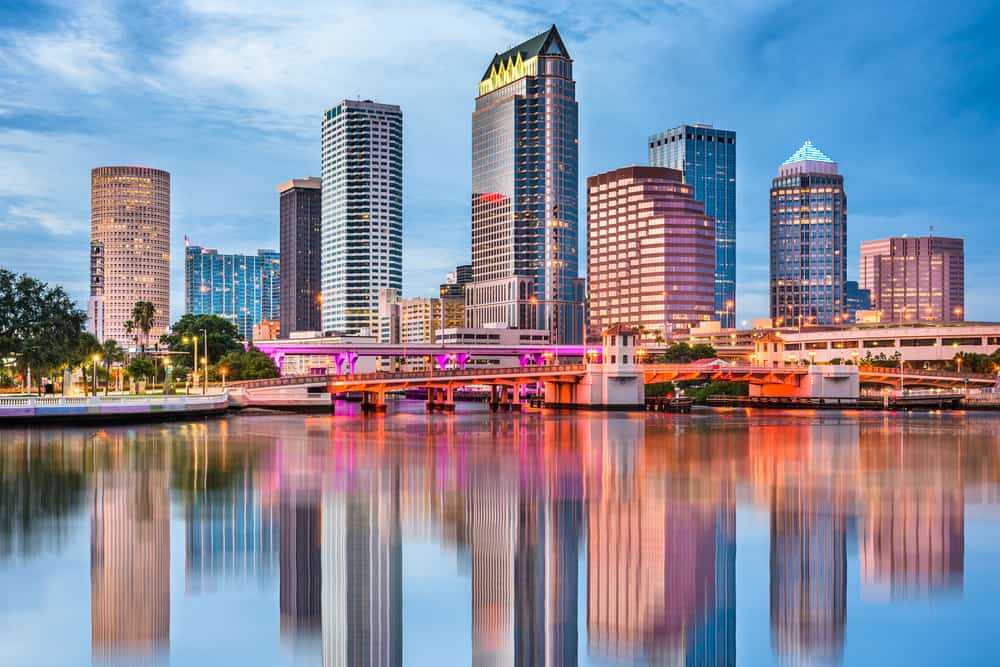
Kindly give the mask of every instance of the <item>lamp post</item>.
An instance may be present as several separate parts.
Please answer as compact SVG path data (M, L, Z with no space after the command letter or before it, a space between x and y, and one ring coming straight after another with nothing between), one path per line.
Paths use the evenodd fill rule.
M164 376L163 391L163 395L166 396L168 392L168 378L170 363L170 357L164 357L162 361L164 368Z
M226 377L228 370L224 367L223 367L219 369L220 374L222 378L222 389L225 390L226 386Z
M100 355L94 354L92 358L93 360L93 395L96 397L98 394L97 368L98 363L101 359Z
M191 336L190 340L192 343L192 354L194 361L194 366L193 373L196 385L199 379L198 368L198 350L197 346L198 338L197 336ZM187 336L181 340L186 343L190 341Z
M203 395L207 394L208 372L208 349L207 344L208 342L207 329L200 329L203 336L204 356L202 360L204 371ZM195 348L195 354L197 357L197 351Z

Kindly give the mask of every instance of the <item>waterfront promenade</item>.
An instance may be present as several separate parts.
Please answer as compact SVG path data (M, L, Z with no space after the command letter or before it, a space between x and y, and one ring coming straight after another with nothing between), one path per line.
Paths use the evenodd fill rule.
M12 396L0 397L0 425L29 422L93 422L156 421L172 419L192 419L225 412L229 407L229 393L225 391L203 395L175 395L169 396L153 395L87 396Z

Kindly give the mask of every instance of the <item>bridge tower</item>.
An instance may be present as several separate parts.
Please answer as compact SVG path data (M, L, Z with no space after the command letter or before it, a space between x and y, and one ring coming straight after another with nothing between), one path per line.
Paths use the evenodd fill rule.
M641 331L619 323L611 326L602 332L602 355L599 361L590 359L585 375L577 383L561 382L545 382L546 405L582 408L619 410L642 409L645 404L643 374L636 364L636 352L639 347Z

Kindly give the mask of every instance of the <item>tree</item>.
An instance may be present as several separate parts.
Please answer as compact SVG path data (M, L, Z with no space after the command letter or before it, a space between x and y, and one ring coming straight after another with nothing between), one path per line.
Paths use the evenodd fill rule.
M193 365L193 337L198 336L198 356L202 356L204 352L203 330L207 333L209 362L215 361L231 352L243 350L238 329L233 323L219 316L203 314L199 315L186 314L172 325L170 333L161 337L160 341L172 352L178 352L175 365L180 369L191 369Z
M276 365L270 357L252 347L246 351L240 350L231 352L222 357L213 368L213 375L219 376L221 367L227 369L226 378L233 380L248 380L274 378L280 375Z
M150 360L143 357L135 357L129 364L127 368L127 372L130 377L137 380L154 377L156 372L156 365Z
M78 309L61 287L52 287L27 275L18 275L0 268L0 358L15 357L17 368L22 371L33 370L40 390L42 376L60 365L71 353L81 335L86 316L82 310Z
M686 343L675 343L668 347L660 357L658 361L665 363L687 363L702 359L710 359L718 357L712 345L702 344L697 344L691 347Z
M87 332L82 332L66 359L67 365L70 367L80 366L82 372L84 388L85 393L90 390L93 385L93 377L88 378L88 374L93 367L93 355L102 355L103 351L103 347L97 338L93 335Z
M156 312L155 306L151 302L145 301L138 301L133 307L131 322L135 330L139 331L142 335L142 342L140 345L140 354L145 354L145 348L148 344L149 334L154 325ZM128 323L126 323L126 329L128 329Z
M106 367L108 380L105 386L105 395L109 391L111 372L111 365L118 363L124 363L126 356L125 350L120 347L114 339L107 339L101 347L101 353Z

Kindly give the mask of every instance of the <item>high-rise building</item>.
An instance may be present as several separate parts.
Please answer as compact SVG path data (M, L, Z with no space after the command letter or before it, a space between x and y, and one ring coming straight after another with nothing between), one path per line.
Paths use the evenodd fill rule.
M472 281L472 264L457 265L456 270L447 274L445 282L439 285L439 297L446 298L464 299L464 294L465 286Z
M193 314L213 314L224 318L235 324L241 336L248 339L252 337L254 326L264 320L277 319L280 307L280 254L273 250L259 250L257 255L219 254L216 250L194 245L185 236L185 312Z
M588 177L588 269L591 336L600 336L600 331L617 322L643 327L652 336L668 338L674 330L687 330L699 322L714 319L715 295L715 221L705 214L702 204L694 198L692 186L683 182L681 171L660 167L632 166Z
M862 289L857 281L845 281L844 310L844 321L848 322L852 322L856 321L856 313L859 311L867 311L871 309L871 292L867 289Z
M736 159L736 135L734 131L717 129L707 123L680 126L649 136L649 165L683 171L685 183L693 187L693 197L704 204L705 214L715 220L715 317L725 329L735 327L736 281Z
M92 241L90 257L90 296L87 307L87 331L93 335L100 341L105 340L104 331L104 244L100 241Z
M92 213L91 248L103 247L103 294L92 296L87 312L92 318L88 326L89 331L102 333L102 339L113 339L123 347L132 347L134 343L124 324L131 320L136 302L151 302L155 308L153 326L149 333L149 340L156 340L167 331L170 314L170 277L169 272L170 230L170 174L162 170L144 167L115 166L92 169ZM94 266L92 261L92 283Z
M312 177L293 179L280 185L277 190L280 196L280 252L284 269L281 273L280 331L286 336L297 331L320 331L322 327L320 316L321 286L321 179Z
M322 125L322 200L321 321L323 330L349 333L374 332L378 324L378 292L383 286L402 290L403 121L399 106L363 101L345 100L325 112Z
M897 237L861 242L860 277L861 286L870 290L873 309L880 312L882 322L922 321L936 321L949 322L964 321L964 243L961 238L921 237Z
M579 342L581 327L572 324L581 307L575 282L578 276L578 109L572 72L572 61L555 25L546 31L494 57L480 81L472 121L472 283L466 286L467 326L476 327L501 324L514 328L543 328L550 331L555 343Z
M770 314L776 325L831 325L844 321L844 286L846 279L847 204L843 176L838 173L837 164L807 140L782 164L770 190Z

